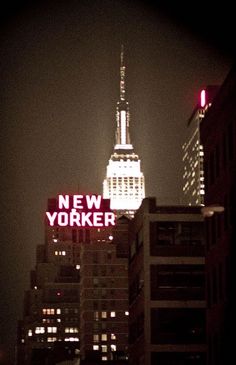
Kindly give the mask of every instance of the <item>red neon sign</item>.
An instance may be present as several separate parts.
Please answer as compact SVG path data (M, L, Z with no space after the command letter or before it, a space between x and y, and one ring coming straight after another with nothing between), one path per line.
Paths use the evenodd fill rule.
M50 226L73 227L106 227L115 225L115 214L111 211L110 206L110 202L108 199L104 199L99 195L58 195L58 205L55 210L46 212L47 221Z
M205 107L206 103L206 90L202 89L204 90L201 90L200 97L200 104L202 108Z

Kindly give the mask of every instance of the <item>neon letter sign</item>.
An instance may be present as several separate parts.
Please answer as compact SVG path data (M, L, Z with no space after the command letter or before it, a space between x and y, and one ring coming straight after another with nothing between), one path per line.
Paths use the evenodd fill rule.
M58 206L55 212L47 211L46 214L47 221L50 226L73 227L107 227L115 225L115 214L111 211L110 206L110 200L106 199L102 199L101 195L72 195L74 196L66 195L58 195Z

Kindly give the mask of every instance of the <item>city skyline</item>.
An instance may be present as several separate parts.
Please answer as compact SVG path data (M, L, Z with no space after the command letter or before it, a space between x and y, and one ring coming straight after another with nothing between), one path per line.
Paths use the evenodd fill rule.
M1 313L4 331L8 328L7 341L13 340L16 321L21 315L23 292L27 286L29 273L35 262L35 249L44 239L43 216L48 198L64 191L75 191L101 193L106 164L115 140L115 107L119 89L119 59L120 45L124 43L127 56L128 78L127 94L130 102L132 134L135 149L141 158L146 181L146 196L157 196L157 204L180 203L182 185L181 150L187 120L196 104L199 90L207 84L222 84L232 64L232 57L222 52L211 44L205 43L156 12L152 12L141 3L123 7L124 3L116 1L114 9L106 3L107 8L101 12L92 1L90 10L83 4L75 8L64 5L31 9L9 20L3 28L3 93L3 175L3 247L3 292ZM16 296L20 300L15 306ZM139 19L139 27L134 19ZM13 280L17 275L18 283Z

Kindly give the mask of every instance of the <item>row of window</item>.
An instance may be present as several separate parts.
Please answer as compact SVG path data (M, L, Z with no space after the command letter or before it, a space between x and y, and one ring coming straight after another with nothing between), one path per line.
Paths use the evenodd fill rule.
M42 310L42 314L47 315L56 315L64 313L65 314L69 314L70 312L70 314L74 313L77 314L79 310L77 309L79 308L63 308L65 309L57 308L43 308Z
M108 346L106 345L93 345L93 349L94 351L98 351L101 350L101 352L108 352ZM115 344L111 344L110 347L110 351L116 351L116 346Z
M106 319L110 317L111 318L115 318L117 314L116 311L95 311L94 314L94 318L96 321L100 319ZM126 311L124 313L126 317L127 315L128 317L129 313L130 312Z
M100 334L94 334L93 337L93 342L97 342L96 343L100 341L108 341L109 339L112 340L116 340L116 335L114 333L108 334L102 333L104 334L98 335Z
M73 342L79 342L79 338L77 337L66 337L62 339L63 338L51 337L47 337L46 340L46 342L54 342L58 341ZM42 337L37 337L36 341L39 342L45 342L45 339ZM22 341L23 344L25 342L23 338Z

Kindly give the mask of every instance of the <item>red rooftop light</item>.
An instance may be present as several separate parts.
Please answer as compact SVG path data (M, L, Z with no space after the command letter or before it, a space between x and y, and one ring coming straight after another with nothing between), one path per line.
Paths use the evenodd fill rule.
M206 91L204 88L202 91L201 89L200 98L200 104L202 108L205 107L206 103Z

